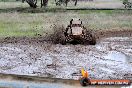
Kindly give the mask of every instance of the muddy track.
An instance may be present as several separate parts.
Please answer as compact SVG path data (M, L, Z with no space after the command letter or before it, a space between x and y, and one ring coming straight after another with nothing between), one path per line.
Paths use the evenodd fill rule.
M21 37L16 38L14 37L9 37L2 39L1 37L0 42L0 73L26 75L32 75L39 76L56 78L69 79L78 79L79 76L74 76L74 74L79 74L80 70L82 67L87 69L88 70L90 74L90 78L95 79L118 79L120 78L131 79L132 75L132 35L131 37L132 31L127 30L123 30L125 31L99 31L95 32L96 34L97 40L97 44L93 46L94 45L79 45L81 44L75 45L69 44L65 45L57 44L53 44L50 38L45 37L33 37L35 38Z

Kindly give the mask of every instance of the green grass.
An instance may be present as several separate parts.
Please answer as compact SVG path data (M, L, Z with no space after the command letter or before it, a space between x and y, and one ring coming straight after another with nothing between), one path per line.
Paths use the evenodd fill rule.
M113 10L79 10L81 11L77 11L81 14L85 14L96 13L100 13L111 14L116 12Z
M69 23L69 21L73 18L78 18L82 19L84 25L88 28L95 30L109 30L114 29L112 30L125 29L132 29L132 10L70 10L70 11L60 7L52 8L55 6L50 6L46 8L39 8L35 9L29 8L27 7L29 6L21 3L13 3L15 2L7 3L3 4L3 2L0 2L0 37L14 36L18 37L23 36L33 37L37 35L35 34L40 34L44 36L45 36L45 33L52 33L54 25L57 25L66 27Z
M15 2L17 0L0 0L0 2Z
M21 29L21 27L20 23L10 23L12 22L6 23L2 23L1 21L0 26L0 34L1 38L3 36L33 36L35 32L32 30L31 29L29 25L28 26L26 25L25 24L26 28L27 29Z

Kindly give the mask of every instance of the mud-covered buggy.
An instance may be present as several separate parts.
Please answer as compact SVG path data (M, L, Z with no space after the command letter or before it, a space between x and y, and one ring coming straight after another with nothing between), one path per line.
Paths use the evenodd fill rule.
M86 44L95 45L96 43L96 39L94 35L91 30L87 30L82 24L82 21L79 19L73 19L69 22L71 23L69 24L64 32L65 38L64 44L69 43L77 44L76 43L82 44Z
M63 30L63 34L62 32L60 32L56 34L56 38L55 42L60 43L64 45L68 43L73 44L84 44L95 45L96 43L96 39L93 32L94 31L88 30L82 25L82 21L79 19L71 19L70 24Z

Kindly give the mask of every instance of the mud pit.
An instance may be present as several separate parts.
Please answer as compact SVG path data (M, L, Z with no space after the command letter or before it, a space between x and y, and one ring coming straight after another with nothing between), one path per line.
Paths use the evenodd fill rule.
M0 47L0 73L12 74L29 75L35 75L40 76L57 78L70 79L78 79L79 77L80 70L82 67L88 70L90 78L94 79L121 79L125 78L127 79L131 79L132 75L132 36L127 36L129 37L111 37L105 38L105 37L100 39L95 46L89 45L72 45L70 44L66 45L56 44L52 44L51 42L47 42L40 38L36 39L38 40L26 38L12 38L14 39L6 38L5 40L1 40Z

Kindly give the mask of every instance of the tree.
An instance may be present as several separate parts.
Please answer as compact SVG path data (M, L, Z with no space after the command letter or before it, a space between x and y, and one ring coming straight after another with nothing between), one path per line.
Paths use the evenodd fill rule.
M78 0L55 0L57 6L58 5L62 5L62 4L66 6L67 6L70 1L74 1L76 3L74 4L76 7ZM37 6L37 0L22 0L23 4L25 1L31 6L29 7L36 8ZM46 7L48 5L48 1L50 0L41 0L41 7L44 7L42 6ZM16 1L17 1L18 0L16 0Z
M41 0L41 8L42 6L46 7L48 4L48 0Z
M66 7L67 5L70 0L65 0L65 1Z
M30 5L30 7L35 8L37 7L37 0L26 0L22 0L23 4L24 2L25 1Z

